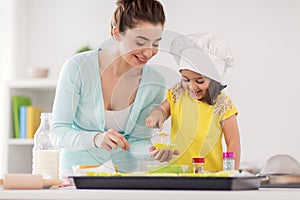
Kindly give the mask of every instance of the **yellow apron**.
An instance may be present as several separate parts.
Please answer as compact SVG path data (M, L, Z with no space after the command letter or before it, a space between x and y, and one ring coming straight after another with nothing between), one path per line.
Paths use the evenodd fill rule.
M167 99L170 103L171 119L171 133L170 137L171 143L176 144L180 152L180 155L171 160L169 164L176 165L189 165L190 171L192 173L192 157L204 157L205 161L204 170L209 171L222 171L222 154L223 150L222 145L222 132L221 121L237 113L237 111L232 102L229 98L223 94L219 94L218 98L223 101L219 101L214 105L210 105L192 98L187 91L183 92L179 99L175 102L171 99L172 93L170 89L167 94ZM222 106L221 102L230 100L230 106Z

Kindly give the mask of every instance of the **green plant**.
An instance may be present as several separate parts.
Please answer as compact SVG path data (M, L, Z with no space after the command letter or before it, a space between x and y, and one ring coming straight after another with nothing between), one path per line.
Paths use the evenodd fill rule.
M87 45L85 46L81 47L83 48L78 49L76 53L79 53L92 50L93 49L89 46Z

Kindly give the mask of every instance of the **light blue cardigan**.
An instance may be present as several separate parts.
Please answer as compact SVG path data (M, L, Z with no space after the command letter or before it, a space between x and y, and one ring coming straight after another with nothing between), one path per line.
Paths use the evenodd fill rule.
M125 152L119 148L110 152L103 149L99 149L94 146L93 139L98 132L105 132L104 104L101 86L98 59L98 50L94 50L75 55L66 61L63 66L60 74L55 96L53 111L54 118L53 123L53 129L59 139L59 143L61 148L60 163L60 167L61 173L70 173L74 165L90 165L101 164L111 159L115 165L117 165L120 171L125 172L135 171L138 167L138 159L151 160L148 152L151 142L152 129L145 128L145 118L149 115L150 111L153 107L158 105L163 101L167 87L166 87L164 79L161 74L149 66L144 66L141 79L134 103L131 109L129 118L124 132L122 133L130 143L130 149Z

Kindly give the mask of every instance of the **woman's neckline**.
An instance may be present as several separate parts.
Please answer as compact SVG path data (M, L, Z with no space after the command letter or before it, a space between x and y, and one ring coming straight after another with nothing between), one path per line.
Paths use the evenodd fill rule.
M109 110L105 109L105 112L123 112L129 110L133 105L133 103L131 104L127 107L123 109L119 110Z

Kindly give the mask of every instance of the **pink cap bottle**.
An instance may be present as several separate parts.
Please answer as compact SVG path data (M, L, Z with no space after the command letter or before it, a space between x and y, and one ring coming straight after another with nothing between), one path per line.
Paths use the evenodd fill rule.
M224 171L229 170L234 170L235 168L235 156L234 152L223 152L223 169Z

